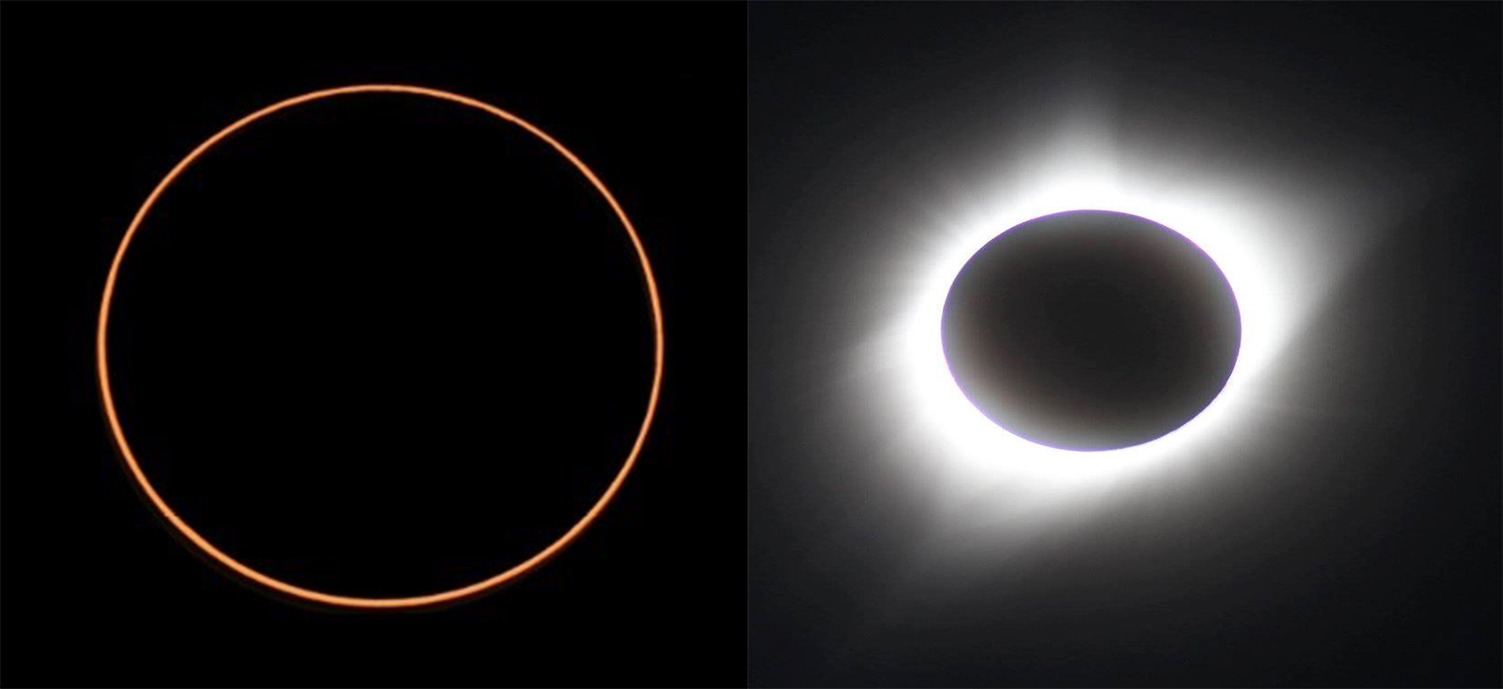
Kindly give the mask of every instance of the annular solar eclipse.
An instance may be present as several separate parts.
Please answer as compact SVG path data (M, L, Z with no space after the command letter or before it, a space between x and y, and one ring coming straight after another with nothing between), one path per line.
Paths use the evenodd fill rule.
M277 102L241 118L199 145L168 172L139 208L117 247L104 287L96 336L96 365L102 401L110 430L130 475L153 509L195 548L243 578L296 598L328 605L364 608L403 608L439 604L466 598L500 586L531 572L574 541L598 517L615 496L634 467L654 418L661 387L664 355L662 315L658 291L645 248L624 210L601 180L577 156L539 128L502 109L462 95L416 86L384 84L367 84L316 91ZM653 331L654 345L652 381L646 408L630 450L607 488L578 521L539 552L499 573L468 585L423 595L400 597L359 597L319 591L275 578L247 565L210 542L171 508L149 479L132 451L116 408L109 373L109 318L118 280L133 237L142 229L154 205L180 175L220 141L261 119L311 101L364 93L404 94L435 99L474 108L521 127L566 159L605 200L629 237L644 280Z
M1230 284L1209 257L1185 237L1151 220L1126 213L1081 209L1035 218L1001 233L970 258L955 279L944 305L942 328L944 354L958 386L983 414L1014 435L1057 449L1090 451L1116 449L1148 442L1178 428L1203 410L1225 385L1235 363L1240 337L1240 319Z

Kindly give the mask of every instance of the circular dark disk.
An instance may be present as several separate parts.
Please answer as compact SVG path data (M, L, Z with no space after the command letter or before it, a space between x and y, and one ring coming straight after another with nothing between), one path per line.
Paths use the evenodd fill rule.
M1027 221L995 237L969 260L955 279L945 303L941 327L944 351L951 371L964 394L990 419L1015 435L1052 447L1086 452L1139 445L1169 433L1199 414L1222 390L1233 369L1240 345L1240 314L1230 284L1212 260L1192 242L1167 227L1138 216L1111 211L1085 210L1059 213Z
M546 549L590 510L617 475L639 432L652 382L653 332L642 270L630 240L608 203L568 161L537 137L484 111L408 94L368 93L306 103L258 122L217 144L163 195L135 238L124 262L110 318L110 375L118 411L143 470L168 504L204 538L250 568L309 589L360 597L404 597L450 590L492 577Z

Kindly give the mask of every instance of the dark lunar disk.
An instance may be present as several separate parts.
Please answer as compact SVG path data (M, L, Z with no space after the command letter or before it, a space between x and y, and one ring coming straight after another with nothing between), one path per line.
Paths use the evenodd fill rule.
M1194 244L1173 230L1142 217L1110 211L1083 210L1054 214L1025 222L997 236L971 258L956 277L946 301L942 322L943 347L951 371L964 394L990 419L1014 434L1051 447L1088 451L1129 447L1163 436L1195 417L1220 393L1233 369L1240 344L1240 315L1231 287L1214 262Z

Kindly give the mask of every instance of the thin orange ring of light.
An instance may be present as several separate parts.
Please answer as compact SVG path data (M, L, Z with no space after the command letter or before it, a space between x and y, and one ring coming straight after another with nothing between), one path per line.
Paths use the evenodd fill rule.
M214 559L248 579L292 596L325 604L365 608L406 608L452 601L497 587L528 573L570 544L595 520L620 489L637 460L654 416L661 387L664 353L662 317L658 291L644 247L628 216L606 186L580 159L551 136L521 118L486 103L449 92L409 85L369 84L321 90L290 98L252 113L215 134L192 151L163 178L136 213L117 250L105 283L97 333L97 366L104 407L115 440L134 479L155 507L182 535ZM432 97L477 108L526 129L568 159L593 185L610 205L631 239L642 268L651 305L655 337L654 372L646 413L632 448L614 480L584 516L552 544L525 561L495 576L463 587L432 594L411 597L369 598L336 595L308 589L268 576L232 558L205 539L172 510L147 479L127 441L113 402L107 367L107 324L115 286L128 245L157 199L177 177L210 148L233 133L266 116L297 105L334 96L375 92L402 93Z

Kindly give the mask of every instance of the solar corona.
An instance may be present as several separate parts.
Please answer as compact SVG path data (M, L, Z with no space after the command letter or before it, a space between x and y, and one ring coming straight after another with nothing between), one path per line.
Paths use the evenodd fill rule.
M282 100L245 116L202 142L166 174L138 209L117 248L106 279L99 312L96 345L96 364L102 400L110 431L133 481L154 509L193 546L238 575L280 593L315 603L356 608L388 609L426 606L460 600L503 585L531 572L576 540L598 517L616 495L636 463L652 423L660 393L664 358L663 323L659 294L646 251L627 214L602 181L577 156L551 136L525 120L502 109L462 95L419 86L388 84L367 84L320 90ZM264 574L217 548L179 516L155 489L132 450L116 410L109 374L108 326L113 295L131 242L158 200L185 170L227 137L270 115L313 101L362 93L404 94L437 99L480 110L523 128L569 161L585 177L610 206L631 241L644 278L650 308L654 339L652 380L645 412L633 443L611 483L581 518L553 542L527 559L488 578L457 588L409 597L358 597L314 590Z

